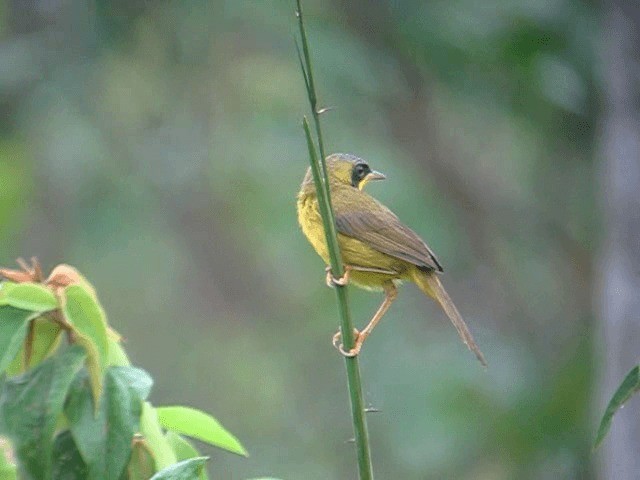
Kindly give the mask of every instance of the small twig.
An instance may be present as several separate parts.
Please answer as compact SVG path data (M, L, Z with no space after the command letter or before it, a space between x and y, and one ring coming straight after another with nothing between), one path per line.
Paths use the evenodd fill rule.
M23 358L25 370L29 368L31 361L35 331L35 326L36 318L29 321L27 337L26 336L24 351L24 358Z
M71 344L75 343L77 339L76 334L74 330L72 325L64 318L60 309L49 312L47 313L53 321L59 325L66 334L68 342Z
M25 260L21 257L20 257L16 259L16 263L26 272L30 273L31 272L31 268L30 267Z
M32 257L31 258L34 278L36 282L41 283L43 282L44 278L41 266L36 256Z

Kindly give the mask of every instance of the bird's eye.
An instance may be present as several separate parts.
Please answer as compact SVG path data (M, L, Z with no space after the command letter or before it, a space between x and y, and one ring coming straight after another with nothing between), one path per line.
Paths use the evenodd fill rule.
M357 175L359 179L361 179L365 176L368 171L368 166L365 164L358 164L356 167L356 175Z
M365 163L358 163L353 167L351 175L351 185L357 188L360 183L367 175L370 171L369 166Z

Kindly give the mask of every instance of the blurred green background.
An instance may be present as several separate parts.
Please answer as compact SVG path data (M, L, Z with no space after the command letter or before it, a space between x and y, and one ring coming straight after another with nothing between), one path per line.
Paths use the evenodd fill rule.
M154 404L188 403L210 412L243 441L251 456L246 459L205 447L213 478L237 480L267 475L285 479L350 479L356 476L343 361L329 342L338 325L335 294L324 285L324 267L296 225L295 196L309 161L300 122L308 107L292 39L296 29L293 0L177 1L129 0L1 0L0 9L0 265L13 266L16 257L37 255L47 271L60 261L74 265L95 284L112 324L125 335L132 360L154 375ZM575 0L303 1L321 105L337 107L323 117L327 150L357 154L389 178L367 188L427 240L446 269L443 279L490 363L486 373L461 343L445 316L412 285L401 289L399 300L366 344L361 359L367 404L382 410L369 416L375 471L379 479L592 479L596 470L590 450L598 411L593 402L597 373L592 261L600 240L595 153L600 105L600 8L597 2ZM363 326L382 300L379 294L350 290L355 324Z

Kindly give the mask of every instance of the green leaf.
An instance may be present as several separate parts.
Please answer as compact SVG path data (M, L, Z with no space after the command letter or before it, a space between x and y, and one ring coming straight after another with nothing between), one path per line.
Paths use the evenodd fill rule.
M148 402L144 402L143 411L140 421L140 430L146 441L156 461L156 468L162 469L175 463L177 460L175 453L169 444L162 431L155 408Z
M597 433L594 445L594 449L598 447L609 431L613 417L617 410L635 393L640 389L640 365L633 368L627 375L614 394L609 403L601 420Z
M132 451L132 453L126 473L126 480L147 480L154 474L156 470L154 458L146 443L143 439L134 440Z
M28 368L38 365L54 351L56 350L60 343L61 339L61 329L60 325L45 317L36 318L33 322L33 341L30 361L27 367Z
M0 304L7 305L17 308L34 312L44 312L54 310L58 308L58 302L52 291L40 284L26 282L20 283L4 282L0 291Z
M237 438L230 433L213 417L199 410L187 407L179 406L169 406L156 408L160 423L165 429L189 436L210 444L240 455L248 456L247 452L237 439Z
M182 461L166 468L155 474L150 480L192 480L197 479L200 474L204 469L205 464L209 457L198 457L191 459Z
M52 477L52 463L53 437L57 421L62 411L65 397L73 379L81 367L85 357L84 351L79 346L72 346L62 352L46 360L37 367L19 376L5 380L0 391L0 433L9 437L13 444L18 459L26 478L35 480Z
M31 316L33 316L33 312L5 305L0 307L0 374L3 373L18 353L24 341L27 334L28 321Z
M122 346L119 341L115 339L108 335L108 350L107 365L120 366L129 366L130 362L128 357Z
M87 351L87 368L89 372L95 404L98 405L102 387L102 381L108 358L108 346L106 317L102 308L92 294L85 287L78 285L73 285L66 288L64 292L65 296L63 311L68 322L72 324L79 336L78 341Z
M186 460L192 458L200 457L201 455L193 445L186 439L180 435L172 431L168 431L165 436L168 442L175 453L178 461ZM205 469L203 469L199 478L199 480L208 480L208 476Z
M87 477L87 467L84 462L69 430L65 430L60 434L56 436L53 449L53 461L52 478L55 480L85 480Z
M172 431L168 431L165 436L169 444L173 450L176 455L177 460L179 461L201 456L195 447L186 439L180 435Z
M132 389L136 392L141 401L146 400L151 390L153 383L153 381L149 374L144 370L139 368L130 366L120 367L115 367L115 366L108 369L118 373L119 377Z
M142 411L141 389L148 395L148 388L140 388L140 384L147 385L151 383L145 371L131 367L111 367L105 372L104 387L99 407L95 410L88 376L84 371L77 377L70 389L65 408L65 413L74 439L88 468L87 480L119 480L130 458L132 449L132 440L139 427L139 422Z
M62 336L62 330L59 324L52 321L47 314L33 318L33 316L42 315L38 313L32 313L32 318L31 322L28 326L26 336L29 336L28 328L33 328L32 337L31 354L28 360L25 353L26 341L22 344L20 350L14 357L5 370L8 376L16 375L24 372L24 371L37 365L56 351L61 342Z

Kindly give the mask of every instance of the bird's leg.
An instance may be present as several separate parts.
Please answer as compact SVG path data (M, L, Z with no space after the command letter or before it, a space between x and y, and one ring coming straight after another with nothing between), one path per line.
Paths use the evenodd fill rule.
M380 306L366 327L360 332L354 329L355 341L354 346L350 351L345 351L342 344L337 344L341 336L341 332L339 331L333 336L333 344L344 356L351 357L358 355L365 340L388 310L397 297L397 287L392 283L388 283L384 288L385 294L385 298Z
M351 270L352 270L352 266L346 265L344 267L344 272L343 276L337 279L333 276L330 265L325 268L326 274L326 282L327 286L331 287L331 288L337 285L341 286L345 286L348 284Z

